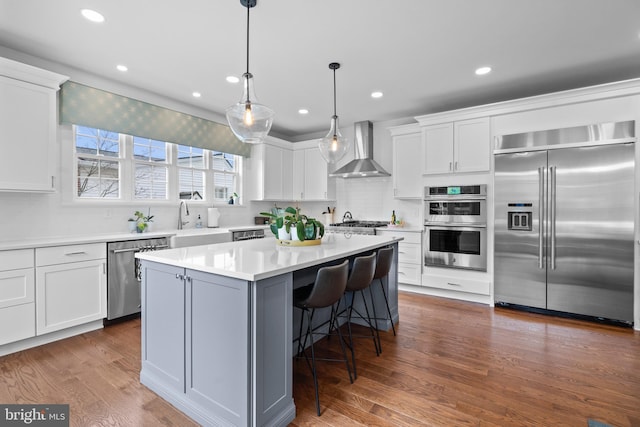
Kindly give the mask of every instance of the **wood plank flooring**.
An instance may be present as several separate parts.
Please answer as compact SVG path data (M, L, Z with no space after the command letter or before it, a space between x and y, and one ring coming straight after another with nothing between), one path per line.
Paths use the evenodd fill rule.
M316 416L311 374L304 360L294 360L294 396L298 414L291 426L586 426L590 418L618 427L640 426L640 333L629 329L559 318L401 292L399 298L401 320L396 338L390 333L381 334L383 353L376 358L371 340L358 340L356 347L358 379L351 385L343 364L319 362L319 376L322 416ZM192 426L196 424L139 383L140 357L140 320L133 320L75 337L0 358L0 403L70 403L71 426ZM327 354L338 350L337 338L319 343L317 347Z

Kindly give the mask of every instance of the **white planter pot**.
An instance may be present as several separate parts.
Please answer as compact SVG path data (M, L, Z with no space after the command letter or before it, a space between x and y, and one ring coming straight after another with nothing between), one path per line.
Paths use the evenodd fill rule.
M300 240L297 233L297 229L293 226L291 228L291 240L297 241L301 241Z
M286 231L286 227L284 226L278 229L278 239L281 240L291 240L291 235L290 233Z

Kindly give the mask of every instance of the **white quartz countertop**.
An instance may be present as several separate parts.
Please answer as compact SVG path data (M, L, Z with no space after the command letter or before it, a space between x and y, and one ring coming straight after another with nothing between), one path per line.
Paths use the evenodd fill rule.
M365 235L352 235L348 237L342 234L330 234L323 237L321 245L313 246L292 247L279 246L273 237L244 241L170 249L148 252L137 253L136 258L244 280L255 281L317 265L371 250L402 240L400 237Z
M202 228L200 229L192 228L180 230L161 230L152 232L138 233L112 233L66 236L56 236L7 241L0 240L0 250L27 249L40 247L44 247L79 244L109 242L147 239L161 237L168 237L180 234L213 234L262 229L268 229L268 225L249 225L247 226L233 226L218 228Z

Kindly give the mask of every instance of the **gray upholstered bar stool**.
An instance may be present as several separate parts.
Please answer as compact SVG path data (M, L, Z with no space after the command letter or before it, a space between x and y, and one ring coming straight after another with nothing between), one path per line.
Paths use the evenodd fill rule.
M354 313L367 324L375 347L376 355L380 355L379 346L379 340L377 337L377 331L374 326L373 319L370 314L366 298L364 292L372 283L376 267L376 253L372 253L371 255L358 257L354 259L353 265L346 286L345 293L351 293L351 297L349 305L346 309L349 340L349 348L351 353L354 378L357 378L357 374L354 345L353 340L354 336L352 332L351 323ZM365 311L364 315L357 310L354 306L357 295L360 295L362 300ZM373 298L371 302L373 305Z
M378 280L384 296L384 298L389 321L390 320L394 336L396 335L396 332L393 319L391 313L387 294L384 286L383 279L388 279L388 277L393 259L393 247L380 248L377 253L376 270L374 274L373 281ZM378 342L379 348L381 352L380 342ZM377 319L376 321L376 327L377 325Z
M313 336L317 334L327 335L326 332L314 331L312 323L315 310L320 308L331 307L331 317L328 325L334 325L336 315L335 304L340 300L344 293L348 278L348 269L349 263L346 259L342 264L320 268L317 273L316 278L313 284L294 290L293 301L295 306L301 309L306 316L307 329L302 342L302 333L305 315L301 318L298 342L298 355L303 354L312 372L314 383L317 414L320 417L320 408L316 364L316 360L333 361L343 361L346 365L350 381L354 382L352 376L343 338L339 328L337 330L342 351L343 359L315 358ZM310 363L305 349L307 341L310 339L311 359Z

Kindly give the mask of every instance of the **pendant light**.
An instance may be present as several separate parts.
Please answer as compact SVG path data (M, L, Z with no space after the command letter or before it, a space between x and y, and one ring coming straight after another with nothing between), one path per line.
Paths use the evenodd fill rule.
M329 64L329 69L333 70L333 85L334 91L333 95L334 99L334 113L331 119L331 126L327 135L319 142L318 146L321 154L327 163L334 163L344 157L349 147L349 143L348 139L342 136L339 130L338 119L336 112L336 84L335 71L340 68L340 64L334 62Z
M262 141L269 132L273 122L274 112L268 107L258 103L254 91L253 76L249 71L249 21L250 9L256 5L257 0L240 0L241 4L246 7L247 11L247 64L246 73L242 75L243 89L242 97L239 102L227 108L226 115L229 126L238 139L246 143L258 143Z

